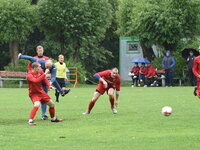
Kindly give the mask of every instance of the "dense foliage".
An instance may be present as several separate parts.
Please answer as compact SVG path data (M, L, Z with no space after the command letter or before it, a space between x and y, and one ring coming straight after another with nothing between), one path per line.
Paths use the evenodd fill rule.
M107 58L111 57L112 53L102 47L99 43L104 39L106 30L110 26L112 17L112 11L110 3L106 0L75 0L77 1L71 0L61 0L57 1L51 0L41 0L38 5L39 5L39 16L40 24L41 28L44 32L50 39L55 41L59 43L60 47L60 53L67 55L67 59L71 57L74 61L78 62L80 61L87 70L90 71L96 70L100 65L97 64L103 64Z
M11 61L15 67L18 65L17 55L19 50L19 43L26 42L27 39L31 31L32 32L33 31L33 27L36 23L36 18L37 14L36 7L29 5L31 4L27 1L21 0L0 0L0 16L1 20L0 27L0 42L3 43L9 43L9 50Z
M139 37L143 51L144 56L153 60L153 65L157 68L161 69L161 59L166 49L171 49L177 63L175 69L175 76L179 77L183 75L183 72L186 68L185 60L179 55L184 48L197 48L200 44L199 40L194 38L198 36L200 32L200 14L198 11L200 7L200 0L111 0L25 0L0 0L0 6L1 10L0 15L1 20L0 27L0 70L4 69L20 71L24 71L27 64L20 61L20 67L16 67L17 62L12 60L17 58L18 51L31 56L36 56L35 47L38 45L43 45L45 50L44 54L54 59L60 54L64 54L68 65L78 67L83 76L91 77L94 72L99 71L113 67L118 67L119 55L119 36L124 36ZM156 44L159 52L158 58L156 58L151 48L152 44ZM7 67L4 66L11 62L12 63ZM182 40L184 38L187 40Z
M118 13L119 19L119 31L122 35L131 36L137 36L141 38L141 39L145 39L146 43L150 45L155 44L161 46L166 49L170 49L175 50L177 45L182 38L186 38L191 37L199 33L200 18L199 14L200 2L199 0L175 0L177 1L171 0L121 0L121 5L120 9Z
M36 23L35 20L37 12L36 10L35 12L35 7L30 5L29 3L23 0L0 0L0 10L1 8L0 15L1 20L0 27L0 36L1 42L18 41L22 42L26 41L31 31L33 31L33 27L35 24Z

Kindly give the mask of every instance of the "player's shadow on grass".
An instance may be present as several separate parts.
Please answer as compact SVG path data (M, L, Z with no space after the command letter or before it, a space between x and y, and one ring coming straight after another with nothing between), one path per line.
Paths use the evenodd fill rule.
M20 125L27 124L28 120L27 122L27 119L16 119L8 120L10 119L2 120L1 118L0 122L0 126L4 125L2 126L7 125L5 126L14 125Z

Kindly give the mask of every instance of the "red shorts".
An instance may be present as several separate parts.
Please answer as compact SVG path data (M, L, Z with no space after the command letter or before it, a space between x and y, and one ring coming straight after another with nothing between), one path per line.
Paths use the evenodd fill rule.
M37 101L39 101L43 104L44 104L50 101L51 99L48 94L44 93L42 94L29 94L29 96L31 99L33 103Z
M102 82L100 82L97 87L96 90L98 92L102 95L106 92L104 91L107 91L111 88L115 89L113 86L108 84L108 86L109 87L105 88Z

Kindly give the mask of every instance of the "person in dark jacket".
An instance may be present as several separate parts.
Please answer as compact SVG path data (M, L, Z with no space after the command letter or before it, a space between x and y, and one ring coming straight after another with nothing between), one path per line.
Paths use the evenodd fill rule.
M189 80L192 86L195 86L196 84L196 78L194 74L193 73L192 68L195 57L193 51L190 51L189 53L189 57L187 59L188 68Z
M163 59L162 62L162 66L165 70L166 83L166 87L170 86L171 88L172 84L173 76L172 69L175 65L175 61L173 56L171 56L171 54L170 50L167 50L166 55Z

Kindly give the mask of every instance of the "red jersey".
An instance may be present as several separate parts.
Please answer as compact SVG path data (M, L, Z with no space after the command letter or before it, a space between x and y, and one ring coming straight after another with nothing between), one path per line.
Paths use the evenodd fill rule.
M41 94L45 93L46 94L43 89L42 86L42 82L43 80L48 87L50 86L50 85L49 81L47 79L45 74L44 73L40 74L36 74L31 71L32 72L28 72L26 76L28 82L29 90L29 95L37 94Z
M39 56L34 56L34 57L39 59L50 60L50 58L46 56L38 57ZM30 66L32 66L32 62L29 62L28 67L28 72L31 71L32 71L32 67Z
M193 66L192 69L193 73L197 78L197 88L196 93L200 98L200 77L199 79L200 71L200 56L197 56L194 60Z
M141 66L140 69L140 73L144 75L146 75L148 71L146 66Z
M139 66L134 66L131 70L130 72L135 74L133 75L137 75L135 76L139 75L140 66L139 68Z
M200 78L197 77L200 75L200 56L197 56L194 60L194 61L193 65L192 70L194 74L197 78L198 81L200 81Z
M94 74L94 76L98 74L102 78L108 83L108 86L112 86L112 87L116 88L117 91L120 91L120 81L121 83L120 79L120 75L119 74L114 78L111 77L111 70L104 70L106 71L99 72Z
M156 71L154 67L152 65L148 65L147 68L147 72L146 76L148 77L152 77L156 75Z

